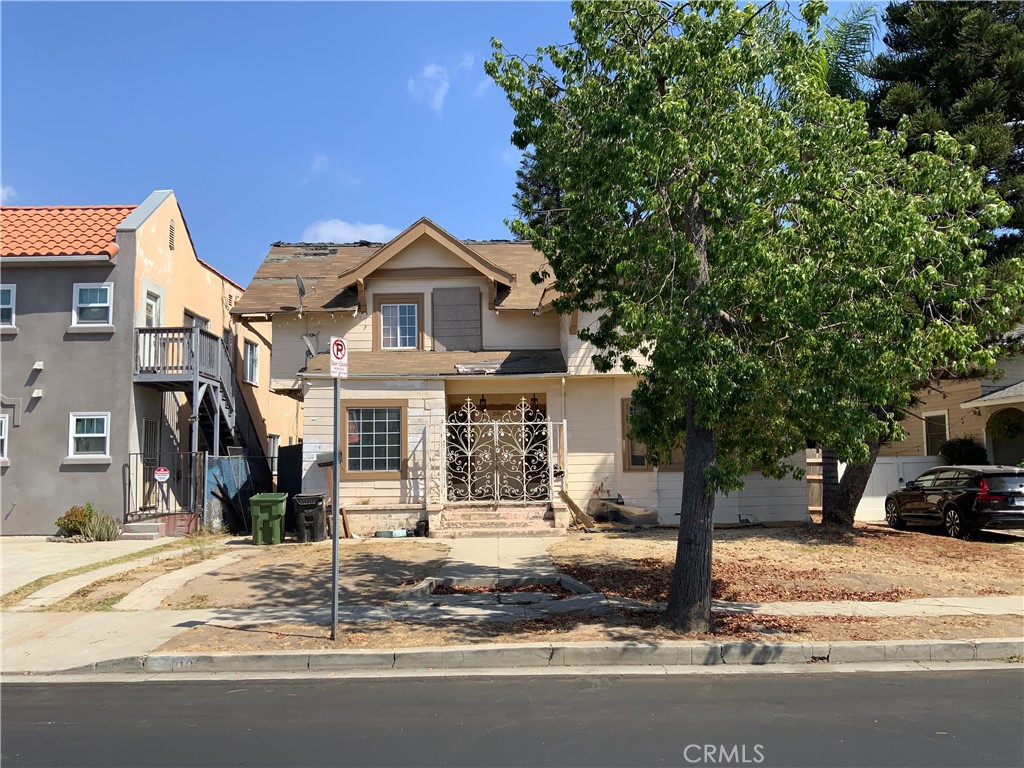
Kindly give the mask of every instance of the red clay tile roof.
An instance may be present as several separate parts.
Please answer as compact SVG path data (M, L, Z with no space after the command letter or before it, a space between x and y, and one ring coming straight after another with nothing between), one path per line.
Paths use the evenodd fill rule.
M0 208L0 258L15 257L85 255L105 254L110 257L116 255L119 247L115 244L116 228L137 206L77 206L27 207L13 206Z

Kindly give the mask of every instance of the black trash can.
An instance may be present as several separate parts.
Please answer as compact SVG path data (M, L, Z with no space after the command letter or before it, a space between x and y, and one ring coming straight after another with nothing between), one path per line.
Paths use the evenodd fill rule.
M318 542L326 540L326 514L323 494L297 494L292 497L296 518L295 522L297 539L300 542Z

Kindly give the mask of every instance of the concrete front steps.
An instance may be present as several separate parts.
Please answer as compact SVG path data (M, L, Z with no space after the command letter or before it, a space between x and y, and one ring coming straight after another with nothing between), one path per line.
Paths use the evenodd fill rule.
M130 522L123 525L119 540L153 540L161 538L165 536L165 527L163 522L151 521L141 521L137 522Z
M430 532L431 537L443 538L513 536L558 536L566 534L564 529L556 527L554 515L548 505L531 505L515 506L504 505L496 506L448 507L441 512L440 525Z

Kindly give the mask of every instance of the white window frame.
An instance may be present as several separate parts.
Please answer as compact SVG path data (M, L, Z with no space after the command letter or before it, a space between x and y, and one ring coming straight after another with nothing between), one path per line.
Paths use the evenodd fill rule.
M91 330L113 330L113 283L108 281L103 283L73 283L72 310L72 328ZM106 304L80 305L78 300L80 289L91 289L94 288L106 288L108 300ZM92 307L97 306L107 306L107 322L82 321L79 317L79 312L82 306Z
M947 410L941 410L922 413L923 445L924 455L928 456L939 455L938 453L929 453L928 448L928 424L927 419L930 417L935 417L939 416L943 417L944 423L944 440L949 441L949 419Z
M381 349L386 351L399 350L419 350L420 328L421 318L419 304L412 302L388 302L380 304L381 340ZM403 307L412 307L415 321L412 344L404 346L400 344L401 336L401 312ZM400 343L395 346L388 346L385 322L385 310L390 307L397 308L396 319L398 324L396 336Z
M110 412L71 412L69 416L68 449L66 463L104 463L109 464L111 460L110 453ZM75 453L75 421L81 418L102 418L104 422L104 431L99 434L85 435L87 436L104 438L104 454L88 453Z
M9 427L10 425L9 414L0 414L0 466L9 466L9 460L8 447L9 443Z
M144 325L148 328L157 328L161 326L162 302L160 294L148 291L147 290L144 302ZM152 319L150 316L150 308L152 308ZM149 325L151 318L153 324Z
M14 284L0 284L0 289L11 291L11 298L9 307L11 311L11 323L3 323L0 320L0 332L14 332L17 330L16 317L16 290L17 286ZM7 306L0 303L0 309Z
M246 339L243 344L243 381L254 386L258 386L259 380L259 344ZM252 349L252 355L250 361L250 349Z

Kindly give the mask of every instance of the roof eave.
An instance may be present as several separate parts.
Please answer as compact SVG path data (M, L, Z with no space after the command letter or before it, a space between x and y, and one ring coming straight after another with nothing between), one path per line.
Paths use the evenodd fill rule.
M13 256L6 256L2 257L2 263L5 268L20 266L38 266L97 265L116 264L116 250L115 253L56 255Z

